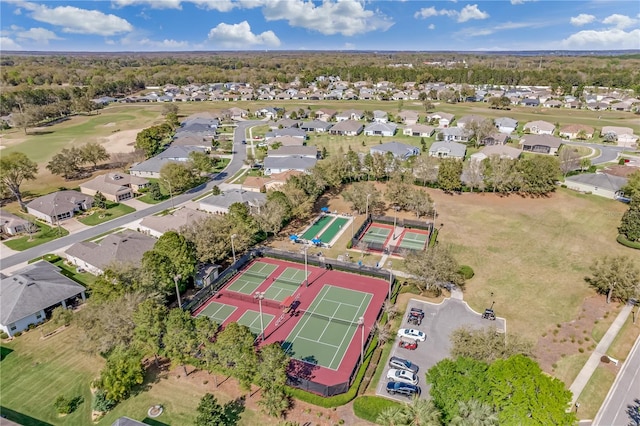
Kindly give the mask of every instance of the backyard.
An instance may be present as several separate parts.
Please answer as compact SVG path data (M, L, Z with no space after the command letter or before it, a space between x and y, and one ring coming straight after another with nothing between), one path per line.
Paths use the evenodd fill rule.
M7 247L13 250L22 251L67 235L70 233L61 226L50 226L40 221L34 221L34 222L40 230L34 234L13 238L3 242Z

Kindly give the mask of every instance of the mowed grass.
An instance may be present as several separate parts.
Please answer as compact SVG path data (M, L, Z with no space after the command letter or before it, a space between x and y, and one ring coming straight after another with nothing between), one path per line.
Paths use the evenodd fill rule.
M596 369L577 401L581 404L577 415L579 419L593 419L597 413L614 381L617 374L604 365L599 365Z
M31 236L27 235L5 241L4 244L12 250L23 251L41 244L43 244L58 238L68 235L70 233L60 225L60 227L47 225L41 222L37 221L36 224L40 229L39 231Z
M475 271L475 277L466 284L465 299L476 311L481 311L495 301L495 314L507 318L507 332L518 334L535 341L555 324L576 318L584 298L594 292L583 279L591 273L589 269L595 260L606 255L633 254L615 242L616 230L626 205L598 197L577 194L568 190L561 189L547 198L500 197L493 194L465 194L451 197L438 191L429 191L438 206L437 225L440 229L439 240L441 244L450 245L459 263L470 265Z
M94 226L127 214L131 213L135 211L135 209L127 205L119 203L115 203L110 205L109 205L107 209L95 209L92 214L78 219L82 223L89 226Z

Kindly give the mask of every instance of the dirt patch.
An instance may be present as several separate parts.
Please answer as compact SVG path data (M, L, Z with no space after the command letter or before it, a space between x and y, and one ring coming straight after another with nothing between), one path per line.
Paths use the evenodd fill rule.
M143 129L132 129L134 130L114 131L114 133L106 137L102 137L98 139L98 142L104 146L109 153L124 152L130 152L134 151L134 146L137 134Z
M104 124L103 127L113 127L117 124L114 122L111 122Z

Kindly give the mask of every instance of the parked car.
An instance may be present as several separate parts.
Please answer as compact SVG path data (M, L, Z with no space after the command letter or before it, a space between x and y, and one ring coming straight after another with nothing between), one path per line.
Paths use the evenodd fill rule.
M417 341L413 340L401 339L398 344L399 347L410 350L416 350L418 346Z
M494 312L493 309L485 309L485 311L482 316L483 319L494 320L496 320L496 317Z
M386 389L388 393L393 395L398 394L406 396L410 398L416 395L420 396L421 392L421 388L415 385L405 383L397 382L387 382Z
M415 385L417 385L418 381L418 376L411 371L396 369L390 369L387 374L387 380L394 382L400 382Z
M389 366L392 368L405 370L410 371L414 373L418 372L419 368L417 365L408 360L395 356L390 358L389 362Z
M411 309L408 314L408 318L407 319L409 323L417 326L421 325L421 323L424 318L424 311L420 309L416 308L411 308Z
M426 340L426 334L423 332L419 330L413 329L400 329L397 334L400 338L405 338L423 342Z

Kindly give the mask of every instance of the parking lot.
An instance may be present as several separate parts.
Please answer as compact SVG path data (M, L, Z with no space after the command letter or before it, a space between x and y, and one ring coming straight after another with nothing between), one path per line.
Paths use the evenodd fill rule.
M414 328L426 333L426 341L418 343L417 349L413 350L398 347L399 338L395 338L394 347L389 356L395 356L409 360L419 366L418 376L419 380L418 384L422 390L421 398L427 398L429 394L429 387L425 382L425 373L440 360L449 357L450 345L449 336L455 329L465 326L476 328L485 327L495 327L499 330L506 331L506 321L499 317L494 321L482 319L481 313L474 312L464 301L453 299L445 299L442 303L437 304L411 299L407 306L407 313L413 308L418 308L424 311L425 316L420 326L409 324L405 312L400 328ZM385 362L385 367L377 391L378 395L401 401L407 401L406 397L398 395L389 395L386 391L386 377L388 369L388 358ZM499 309L495 314L499 316Z

